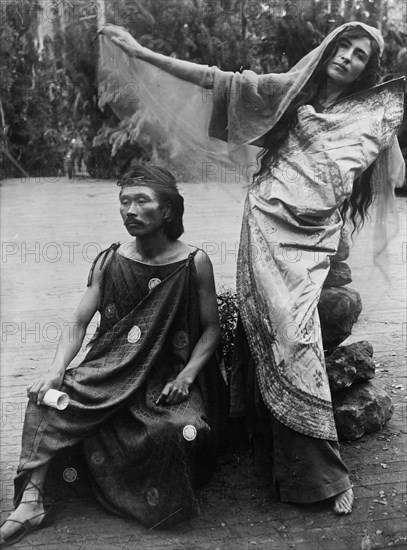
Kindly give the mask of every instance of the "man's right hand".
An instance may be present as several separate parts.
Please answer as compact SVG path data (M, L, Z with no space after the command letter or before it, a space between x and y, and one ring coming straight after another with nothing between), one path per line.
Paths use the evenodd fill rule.
M42 404L45 393L50 389L54 389L59 390L62 384L63 378L63 374L57 374L50 372L34 381L31 385L27 387L27 397L38 405Z

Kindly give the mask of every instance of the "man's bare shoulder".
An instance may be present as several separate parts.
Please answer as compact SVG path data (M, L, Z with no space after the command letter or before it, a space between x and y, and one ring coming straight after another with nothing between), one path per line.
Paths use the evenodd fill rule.
M102 278L102 275L108 264L110 259L117 247L117 246L112 246L105 250L101 252L95 260L90 273L88 281L88 287L94 284L99 284Z
M213 279L213 270L212 263L209 257L206 252L199 248L193 247L193 251L195 252L194 259L195 266L197 274L199 279L210 281Z
M192 253L194 254L195 264L198 265L203 264L211 266L212 265L208 255L207 254L204 250L196 246L187 244L186 243L182 243L184 246L184 250L187 258L188 255ZM178 241L181 242L183 241Z

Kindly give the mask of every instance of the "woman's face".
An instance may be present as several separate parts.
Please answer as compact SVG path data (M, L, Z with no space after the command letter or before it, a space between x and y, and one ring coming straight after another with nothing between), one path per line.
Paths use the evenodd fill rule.
M349 38L343 37L338 39L338 48L336 52L327 64L326 71L328 77L328 81L340 88L345 88L354 82L364 70L370 58L372 51L370 39L366 37L356 38Z

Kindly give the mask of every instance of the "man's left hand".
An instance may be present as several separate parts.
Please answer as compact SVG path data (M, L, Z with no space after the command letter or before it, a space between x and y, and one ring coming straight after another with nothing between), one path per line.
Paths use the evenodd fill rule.
M186 400L189 396L189 384L185 382L175 380L167 383L155 404L157 405L162 404L169 405L173 405L178 404Z

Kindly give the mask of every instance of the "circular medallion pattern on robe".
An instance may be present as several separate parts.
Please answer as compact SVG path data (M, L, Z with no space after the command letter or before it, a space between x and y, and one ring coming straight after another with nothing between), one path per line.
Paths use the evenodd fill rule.
M176 349L180 349L184 348L188 346L189 340L188 334L184 331L179 331L175 333L173 340L173 347Z
M141 336L141 329L136 325L132 327L128 334L127 339L129 343L134 343L138 342Z
M97 452L92 453L91 458L92 462L97 465L103 464L104 460L105 460L102 454L101 453L96 451Z
M192 441L196 438L197 434L197 432L196 428L192 425L186 425L183 429L183 436L186 441Z
M147 502L150 506L154 507L158 505L159 503L160 497L159 492L157 488L151 488L147 490L146 497Z
M72 467L67 467L63 472L63 478L66 482L71 483L75 481L77 479L78 475L76 469Z
M161 283L161 279L157 278L153 278L149 280L148 284L148 288L151 290L156 286Z

